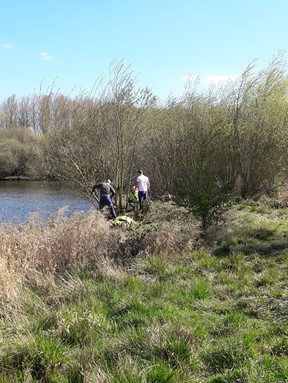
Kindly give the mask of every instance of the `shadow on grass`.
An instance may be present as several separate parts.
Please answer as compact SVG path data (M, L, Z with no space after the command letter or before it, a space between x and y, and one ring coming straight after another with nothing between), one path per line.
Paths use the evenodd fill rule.
M256 253L260 255L267 256L272 255L274 256L280 254L284 250L288 249L288 237L280 233L275 230L264 228L255 228L257 229L243 230L241 235L237 235L235 240L235 232L233 240L229 236L224 235L225 239L212 251L215 256L228 256L236 252L240 252L246 255L250 255Z

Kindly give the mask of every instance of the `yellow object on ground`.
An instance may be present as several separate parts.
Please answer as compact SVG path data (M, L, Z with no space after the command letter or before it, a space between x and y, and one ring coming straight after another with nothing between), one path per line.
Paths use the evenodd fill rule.
M137 226L137 222L135 221L131 218L127 216L117 216L114 221L113 223L118 226L124 226L128 228L135 228Z

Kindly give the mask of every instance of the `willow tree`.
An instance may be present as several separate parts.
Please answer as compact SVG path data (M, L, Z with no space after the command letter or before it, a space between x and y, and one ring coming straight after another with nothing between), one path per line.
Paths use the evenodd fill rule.
M223 132L223 115L215 103L215 98L211 95L187 94L185 100L183 100L183 115L182 120L183 126L181 134L178 139L177 152L177 165L174 171L174 177L175 189L174 196L176 203L185 207L192 211L196 217L200 219L204 232L210 224L218 220L222 211L228 206L229 196L227 189L227 184L223 183L219 177L218 168L218 160L226 145L227 136Z
M117 190L117 204L120 211L123 207L122 203L124 190L128 183L134 170L137 149L141 142L141 138L145 133L142 128L142 118L144 113L154 100L149 89L135 89L136 80L132 75L129 67L125 67L122 61L118 63L112 63L110 70L110 76L107 83L102 79L96 84L93 94L81 94L73 100L66 98L54 98L51 105L50 117L53 121L53 127L47 136L47 161L52 171L58 178L75 185L77 189L88 196L94 183L102 181L106 178L110 178Z
M132 176L136 173L136 162L137 154L145 137L146 133L143 117L148 108L154 103L155 99L148 88L136 88L137 79L133 76L133 72L121 61L117 63L112 63L110 70L110 78L107 89L106 97L107 105L105 117L107 140L107 144L113 166L113 175L118 193L118 204L119 210L123 210L123 195L125 188L129 187Z
M279 185L284 179L284 174L287 168L287 158L288 106L287 101L288 85L285 62L277 56L268 67L257 75L252 99L248 110L246 110L245 129L242 135L241 148L246 155L242 156L241 166L243 182L244 187L242 193L247 196L264 193L271 195L276 191Z
M180 136L178 147L178 165L175 169L175 196L177 202L189 208L201 218L204 229L219 217L219 213L228 206L236 181L240 183L239 192L243 198L259 196L263 193L271 194L277 190L277 186L287 178L287 169L288 107L287 96L288 86L285 62L278 55L265 69L255 74L253 65L249 66L235 83L228 84L218 92L202 96L195 94L187 95L187 99L183 106L183 131Z
M50 119L50 129L45 136L46 140L45 145L45 160L50 173L57 179L66 182L72 188L78 191L78 193L86 197L91 197L91 203L95 202L94 196L91 195L92 186L96 179L102 178L107 170L107 162L108 164L105 135L105 129L99 122L101 119L99 111L102 105L100 101L93 100L85 94L81 94L73 100L67 97L59 96L53 98Z
M148 175L153 187L153 192L154 196L174 193L174 172L178 162L178 144L183 127L183 111L181 105L175 100L168 100L167 104L162 107L157 107L151 108L145 117L145 124L147 133L145 136L144 143L141 148L141 155L145 159L144 172Z
M285 178L284 173L287 166L287 123L288 111L287 97L288 85L286 69L286 63L280 54L273 59L266 69L255 72L255 65L250 65L243 73L239 80L233 84L233 91L227 93L230 102L226 105L231 112L230 121L231 132L230 141L230 160L234 170L234 175L238 178L241 196L245 198L266 193L270 194L277 189L277 185Z

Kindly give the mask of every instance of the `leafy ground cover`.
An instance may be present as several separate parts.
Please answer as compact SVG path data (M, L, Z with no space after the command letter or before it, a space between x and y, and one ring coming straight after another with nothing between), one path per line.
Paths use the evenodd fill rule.
M0 327L0 382L53 382L58 383L87 382L134 382L174 382L231 383L288 382L288 250L288 237L287 210L281 209L256 208L249 205L238 205L227 212L222 223L210 229L203 242L199 237L197 223L182 209L178 210L169 203L154 208L136 231L117 230L91 213L90 218L77 217L67 222L59 221L45 230L37 225L11 233L2 233L1 273L11 271L7 263L18 254L18 260L27 245L34 254L32 262L21 265L30 269L34 278L29 277L29 271L24 272L15 260L13 264L18 283L10 284L10 295L2 296ZM48 255L56 262L53 248L58 256L58 268L53 268L50 262L35 262L43 245ZM70 252L74 255L72 268L62 262ZM73 246L69 234L78 232L78 237ZM132 253L128 262L128 251L118 250L126 244ZM98 254L99 236L106 241ZM61 237L71 241L68 250ZM29 239L34 232L34 247ZM119 244L114 247L113 238ZM5 249L3 243L4 235L6 239ZM127 261L120 261L124 255ZM10 248L10 258L6 254Z

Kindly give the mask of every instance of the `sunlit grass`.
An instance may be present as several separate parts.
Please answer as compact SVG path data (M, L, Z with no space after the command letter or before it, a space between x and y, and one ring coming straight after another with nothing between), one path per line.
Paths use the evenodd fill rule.
M125 239L125 232L111 227L100 217L91 216L83 217L77 216L66 222L60 220L45 229L40 225L12 229L8 232L2 232L1 259L2 286L0 328L0 382L83 382L126 382L170 382L174 383L199 382L251 382L278 383L288 381L288 310L287 251L283 248L275 250L271 243L285 232L285 226L274 215L262 217L259 213L234 209L226 224L210 231L206 243L201 243L201 248L176 254L167 250L156 253L147 251L149 238L145 238L146 251L126 262L127 252L117 253L118 241ZM260 243L270 248L270 252L257 252ZM229 245L229 251L220 252L224 244ZM45 257L51 256L51 260L46 260L41 252L44 244ZM258 218L252 223L255 213Z

